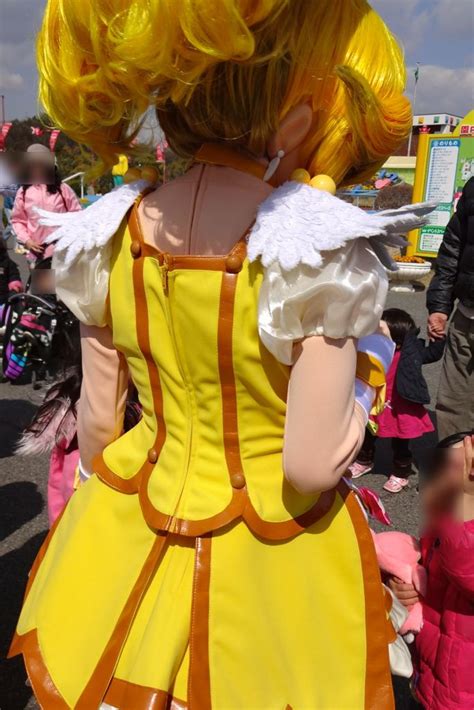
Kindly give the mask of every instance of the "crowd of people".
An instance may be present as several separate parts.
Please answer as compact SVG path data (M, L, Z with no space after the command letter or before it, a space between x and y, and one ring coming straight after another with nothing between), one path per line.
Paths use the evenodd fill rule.
M474 694L474 177L466 184L443 239L427 291L427 338L408 310L386 307L388 251L406 232L423 224L433 205L425 203L371 214L336 198L337 186L375 169L412 128L402 54L395 39L365 0L345 3L262 0L182 7L151 0L137 12L138 1L92 1L86 27L81 4L49 0L38 44L40 99L57 127L98 154L103 171L116 167L115 189L85 209L58 173L53 152L34 141L22 160L15 186L2 186L6 239L0 239L0 296L4 377L17 382L39 362L54 380L18 444L16 455L50 454L47 511L51 530L32 569L10 655L23 654L33 692L43 708L238 710L335 710L387 710L408 708L473 710ZM174 151L192 162L186 174L162 186L151 184L150 171L122 177L125 154L133 152L137 121L151 104ZM401 495L416 477L421 521L419 537L392 529L380 497L359 479L373 471L376 448L388 438L393 453L382 496ZM442 359L434 416L423 368ZM436 431L438 446L416 458L412 442ZM28 284L21 282L18 259L28 261ZM166 43L156 38L166 25Z

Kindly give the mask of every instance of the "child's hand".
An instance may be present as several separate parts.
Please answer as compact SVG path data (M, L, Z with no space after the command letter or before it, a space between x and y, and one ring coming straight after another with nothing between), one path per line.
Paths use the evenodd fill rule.
M411 610L416 603L419 602L419 596L413 584L408 584L396 577L391 577L388 581L389 587L395 596L397 597L401 604L407 608L407 610Z
M377 329L377 333L385 336L391 339L391 336L390 331L386 322L382 320L379 323L378 331Z

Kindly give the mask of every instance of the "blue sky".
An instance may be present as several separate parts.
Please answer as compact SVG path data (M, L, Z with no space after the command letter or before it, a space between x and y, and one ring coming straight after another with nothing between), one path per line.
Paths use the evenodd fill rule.
M409 72L407 92L411 97L413 90L413 69L417 61L422 63L417 94L416 113L448 112L463 115L474 106L474 0L372 0L372 5L385 19L403 45ZM0 92L6 96L6 119L31 115L36 112L36 74L34 64L34 40L41 18L45 0L0 0Z
M430 113L443 112L464 115L474 107L474 0L372 0L371 4L383 17L403 46L409 71L407 93L412 99L414 82L413 73L416 62L421 63L417 93L416 113Z

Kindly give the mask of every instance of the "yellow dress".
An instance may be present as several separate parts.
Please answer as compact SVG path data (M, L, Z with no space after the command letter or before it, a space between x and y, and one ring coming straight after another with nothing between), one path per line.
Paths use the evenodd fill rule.
M326 493L302 497L284 479L281 462L289 368L279 363L258 341L257 301L262 278L262 266L247 261L244 240L226 257L171 257L147 245L141 236L135 206L114 237L109 292L110 323L116 347L125 357L144 410L140 424L106 448L95 464L95 475L77 491L40 552L33 568L11 653L23 653L35 693L43 708L94 710L104 702L121 710L161 710L167 708L198 710L384 710L393 707L387 643L393 639L374 549L365 516L345 482Z

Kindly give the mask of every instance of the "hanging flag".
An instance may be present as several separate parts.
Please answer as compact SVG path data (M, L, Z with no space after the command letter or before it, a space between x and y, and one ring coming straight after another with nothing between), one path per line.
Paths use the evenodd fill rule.
M33 135L39 137L43 135L44 133L44 132L41 128L33 126L31 127L31 131Z
M60 130L55 129L51 131L49 142L49 145L51 152L54 152L58 137L59 137L60 131Z
M418 63L414 72L415 80L415 85L418 81L419 77L419 65Z
M156 152L156 161L159 162L165 163L166 159L165 152L168 147L168 144L165 138L157 145Z
M1 127L0 138L0 151L3 151L5 148L5 143L8 133L12 126L12 122L7 122L9 123L3 123Z

